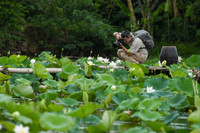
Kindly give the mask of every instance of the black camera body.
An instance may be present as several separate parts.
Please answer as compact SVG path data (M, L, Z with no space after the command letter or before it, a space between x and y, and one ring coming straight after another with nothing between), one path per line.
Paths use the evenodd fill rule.
M123 39L118 39L120 40L116 40L113 44L113 47L118 47L120 43L123 43Z

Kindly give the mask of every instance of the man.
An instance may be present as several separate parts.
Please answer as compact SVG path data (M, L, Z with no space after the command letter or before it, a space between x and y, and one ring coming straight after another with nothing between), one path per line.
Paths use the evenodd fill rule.
M133 38L134 36L130 31L126 30L120 33L116 32L112 34L116 37L117 40L122 39L124 43L129 45L130 49L129 50L122 45L124 44L120 43L119 46L123 49L118 49L117 54L121 59L125 61L125 60L129 60L132 63L144 63L146 60L148 56L148 52L145 46L145 45L140 38L136 38L134 41Z

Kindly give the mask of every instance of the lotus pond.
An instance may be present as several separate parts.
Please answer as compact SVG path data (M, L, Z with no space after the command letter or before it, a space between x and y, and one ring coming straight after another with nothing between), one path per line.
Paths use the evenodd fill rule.
M93 57L83 58L73 61L66 57L57 58L48 52L43 52L37 57L31 59L23 55L13 55L0 57L0 64L2 68L32 68L33 73L10 73L0 72L0 79L1 83L0 88L0 133L62 133L66 132L73 133L85 132L92 133L101 133L105 132L110 133L141 133L158 132L165 133L190 132L195 133L200 132L200 100L199 93L200 87L198 82L194 79L196 75L187 70L195 69L200 70L200 55L194 55L176 64L170 66L166 66L164 61L161 66L169 69L169 74L160 73L158 74L149 74L148 66L159 66L159 63L151 64L132 64L118 60L110 60L100 57ZM54 73L49 73L45 68L62 68L61 71ZM116 66L123 66L126 65L127 69L121 68L115 70ZM98 66L107 66L106 70Z

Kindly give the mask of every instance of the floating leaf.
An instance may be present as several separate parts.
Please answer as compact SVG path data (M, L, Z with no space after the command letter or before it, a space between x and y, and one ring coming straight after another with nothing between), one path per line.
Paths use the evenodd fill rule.
M168 133L169 131L169 133L174 131L174 129L173 128L168 126L161 122L155 122L149 121L147 125L154 131L157 132L163 132L164 131Z
M144 109L146 110L142 110L139 112L134 113L131 117L138 117L143 120L146 121L153 121L160 120L162 117L162 115L158 112L148 110Z
M66 116L62 114L52 113L46 112L43 114L42 115L39 121L41 127L47 130L51 130L62 131L62 132L66 131L66 132L70 130L72 127L73 129L74 123L74 122L72 118L68 116Z

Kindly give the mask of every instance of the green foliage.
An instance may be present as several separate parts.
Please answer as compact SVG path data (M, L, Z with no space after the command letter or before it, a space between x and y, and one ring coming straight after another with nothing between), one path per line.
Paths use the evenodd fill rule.
M9 1L7 0L4 0L0 1L0 37L0 47L4 47L5 49L5 46L13 45L15 42L20 40L21 38L19 34L24 29L23 26L25 23L25 17L24 19L25 14L27 11L25 7L19 3L13 0Z

